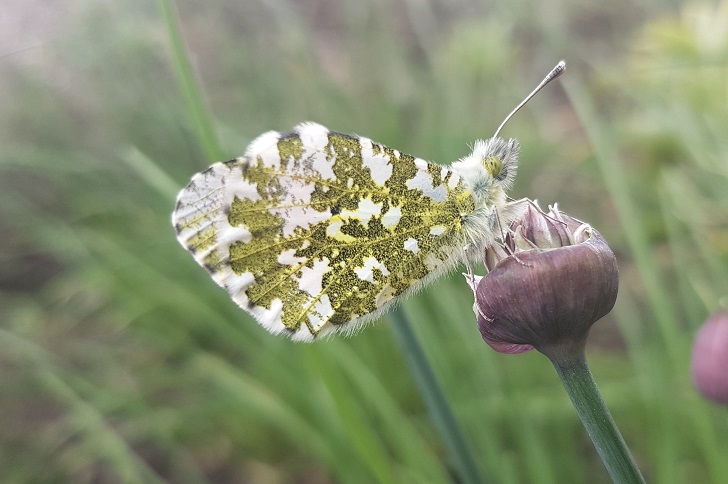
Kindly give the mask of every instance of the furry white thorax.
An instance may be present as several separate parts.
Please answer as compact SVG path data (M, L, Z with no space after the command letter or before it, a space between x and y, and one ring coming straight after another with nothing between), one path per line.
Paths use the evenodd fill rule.
M485 140L477 140L474 145L472 153L465 157L455 162L451 166L452 171L459 175L466 186L470 189L475 200L475 213L464 221L466 236L469 240L468 251L477 254L482 248L494 243L499 235L496 231L499 226L507 227L515 216L508 207L506 192L511 186L515 177L517 168L519 148L518 142L514 139L505 140L501 138L495 137ZM501 164L500 172L495 175L489 171L485 161L491 158L497 158Z

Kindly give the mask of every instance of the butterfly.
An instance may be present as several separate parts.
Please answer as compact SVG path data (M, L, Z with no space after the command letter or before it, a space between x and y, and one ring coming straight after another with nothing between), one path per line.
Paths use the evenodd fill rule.
M243 156L213 166L195 175L178 196L172 219L179 242L230 296L270 332L287 334L296 341L310 341L335 332L351 334L406 297L463 262L477 260L488 246L496 244L505 228L518 216L520 204L509 200L506 194L517 173L519 142L497 136L475 142L471 153L447 167L425 161L363 137L334 132L321 125L307 121L286 132L268 131L251 142ZM547 83L563 72L563 60L511 114L506 120Z

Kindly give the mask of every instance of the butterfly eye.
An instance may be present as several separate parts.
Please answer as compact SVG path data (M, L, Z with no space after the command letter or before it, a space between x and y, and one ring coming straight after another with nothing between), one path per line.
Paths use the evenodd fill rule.
M484 164L487 171L496 179L501 172L503 167L503 164L500 158L494 156L490 156L484 160Z

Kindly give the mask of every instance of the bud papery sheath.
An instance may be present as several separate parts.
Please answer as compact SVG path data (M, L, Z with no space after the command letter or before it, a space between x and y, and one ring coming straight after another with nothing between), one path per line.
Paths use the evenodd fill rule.
M559 347L579 345L583 346L591 325L610 311L615 304L618 287L618 270L615 256L599 232L569 216L554 209L547 216L534 206L526 216L512 228L509 252L513 255L501 259L492 267L496 255L486 255L487 265L491 266L490 272L478 282L476 293L479 329L485 341L497 351L505 353L520 353L534 348L545 353ZM519 239L530 242L529 250L519 250ZM504 250L498 247L499 255Z

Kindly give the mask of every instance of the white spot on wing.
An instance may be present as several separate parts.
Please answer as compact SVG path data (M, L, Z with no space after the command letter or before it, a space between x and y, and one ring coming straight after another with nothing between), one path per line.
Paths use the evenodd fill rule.
M334 312L328 295L324 294L315 303L312 309L309 313L309 320L315 332L328 322L329 319L333 316Z
M286 205L301 204L310 204L311 200L311 196L315 189L315 183L304 179L289 177L281 177L279 180L283 194L280 204L284 206Z
M304 267L301 270L301 277L296 279L299 285L299 289L307 293L313 297L317 297L322 291L322 282L324 274L330 271L329 262L329 258L325 258L322 260L315 260L312 268Z
M443 226L437 225L439 226L433 226L430 230L430 235L437 236L442 235L445 231L445 227Z
M309 160L313 169L319 173L322 178L330 180L335 179L335 175L333 171L333 153L326 153L325 149L329 142L329 135L330 131L322 125L310 122L300 124L293 129L299 135L304 151L302 155L302 160Z
M331 215L330 211L320 212L309 207L301 206L294 206L296 207L269 209L273 213L278 213L284 220L284 224L282 229L284 237L288 237L294 234L295 229L299 227L307 230L313 225L330 219Z
M276 146L278 141L280 138L280 133L276 131L269 131L260 135L251 142L246 150L245 155L255 159L260 154L273 146Z
M384 227L388 229L396 227L399 222L401 218L402 212L400 208L401 207L393 206L383 215L381 220Z
M330 237L335 237L338 233L339 235L340 230L343 225L343 221L339 220L337 220L332 222L327 226L326 231L326 235Z
M323 151L328 143L328 139L329 129L317 123L309 122L305 122L298 125L293 130L298 133L304 147Z
M404 249L412 252L415 253L419 252L418 242L417 240L413 238L408 238L404 243Z
M379 262L375 257L369 256L364 262L364 266L359 268L355 268L354 271L361 280L370 282L374 282L374 270L377 269L385 276L389 276L389 272L383 263Z
M436 202L441 202L447 200L447 188L443 185L438 183L437 186L434 186L434 181L429 173L424 170L419 170L413 179L407 180L406 186L411 189L419 189L424 195L429 197Z
M296 249L290 249L279 253L277 261L278 263L284 265L292 265L290 266L298 265L306 261L306 259L302 257L295 257Z
M336 176L333 171L333 161L329 161L326 157L323 152L310 152L306 150L303 156L312 160L312 164L311 165L314 170L318 172L322 179L328 180L332 180L336 178Z
M459 183L461 179L459 178L461 177L454 173L452 173L448 181L448 186L450 189L454 189Z
M379 217L381 214L381 210L383 206L383 203L374 203L370 198L365 198L359 201L358 209L352 211L346 209L341 211L340 216L343 218L359 219L366 229L368 224L372 217Z
M361 147L363 166L369 168L373 179L377 185L382 186L390 179L393 171L393 167L390 163L389 156L383 153L377 154L374 153L372 147L372 141L367 138L360 138L359 140Z
M262 199L257 190L257 183L252 183L242 178L242 171L239 167L227 180L226 197L226 202L231 204L234 197L249 200L254 202Z
M265 166L271 167L277 170L281 170L281 159L277 144L280 139L280 133L275 131L270 131L261 135L252 142L248 147L246 151L246 156L250 158L252 163L257 163L260 158Z
M428 168L428 162L420 158L415 158L414 163L416 167L420 170L422 170L426 171Z

